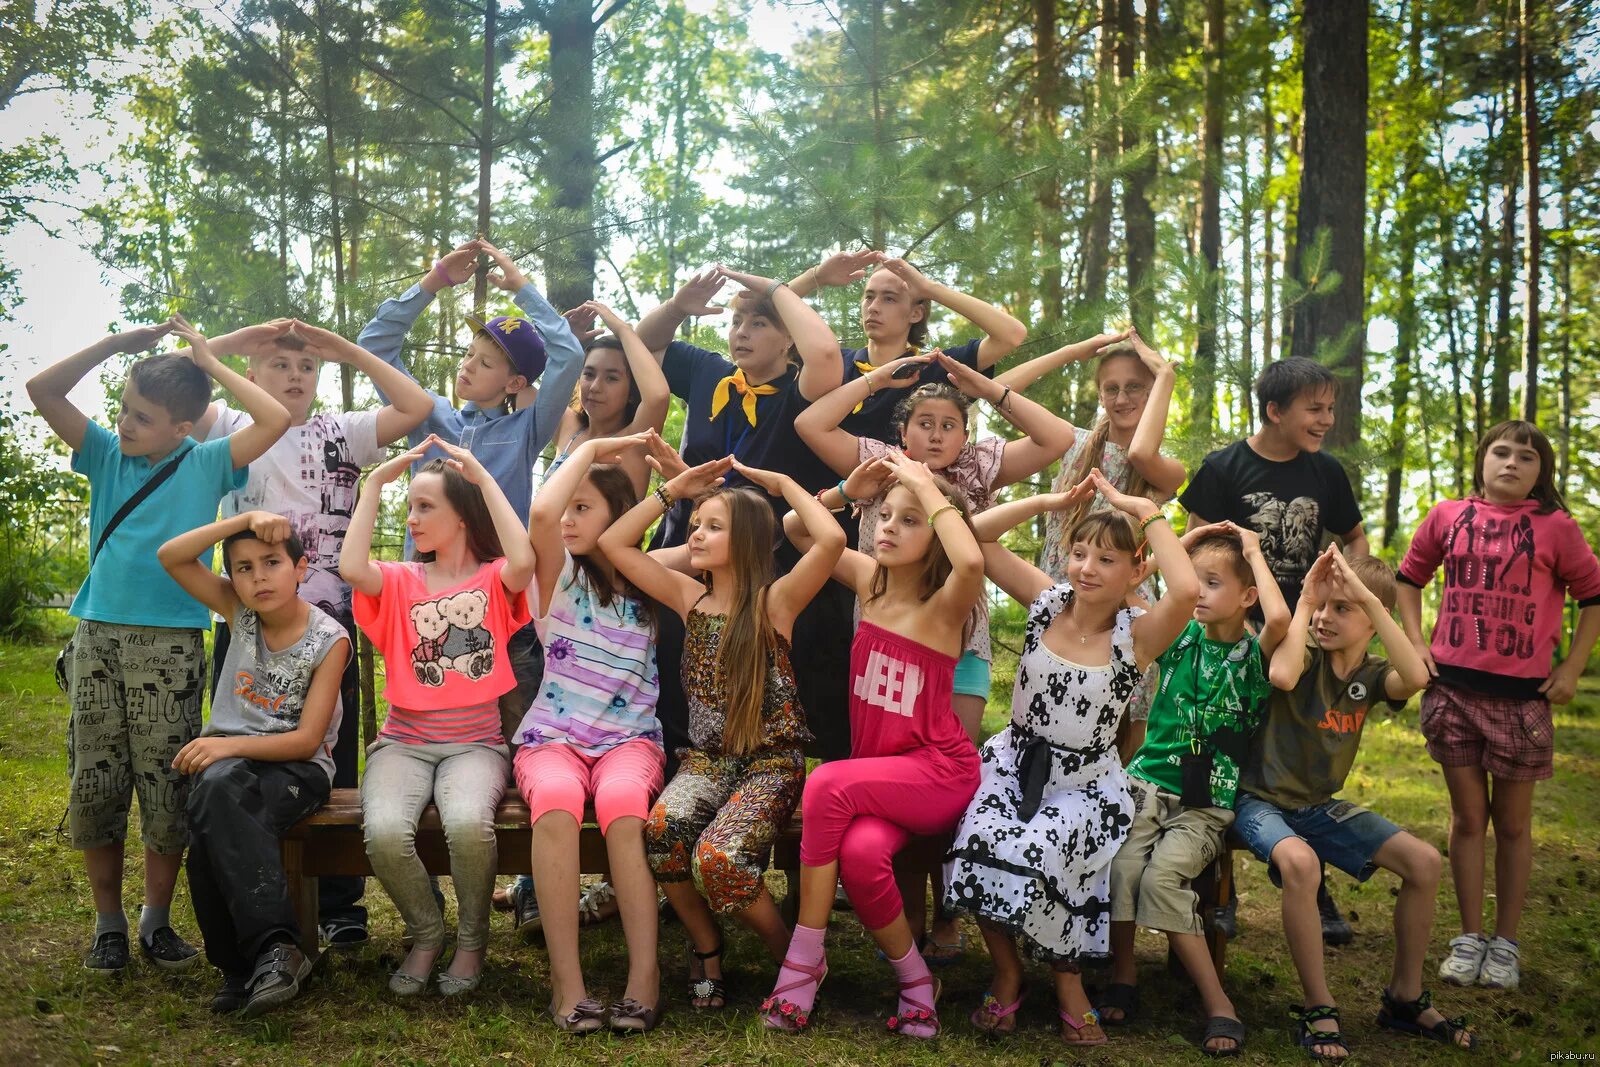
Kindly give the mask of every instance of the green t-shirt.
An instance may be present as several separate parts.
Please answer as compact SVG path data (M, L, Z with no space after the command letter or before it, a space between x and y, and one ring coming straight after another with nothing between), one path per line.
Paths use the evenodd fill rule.
M1182 795L1181 757L1193 750L1192 742L1198 737L1204 750L1212 754L1210 786L1213 805L1232 810L1247 743L1261 721L1264 705L1271 691L1258 639L1250 633L1235 643L1206 639L1203 624L1192 619L1171 647L1157 659L1161 681L1148 719L1146 739L1128 767L1128 773L1176 794Z
M1391 667L1387 659L1369 654L1348 678L1340 678L1334 671L1329 656L1313 644L1306 649L1306 666L1294 691L1273 691L1263 726L1253 740L1240 785L1241 790L1286 810L1323 804L1341 790L1353 764L1369 708L1378 699L1397 709L1406 703L1387 699L1384 686Z

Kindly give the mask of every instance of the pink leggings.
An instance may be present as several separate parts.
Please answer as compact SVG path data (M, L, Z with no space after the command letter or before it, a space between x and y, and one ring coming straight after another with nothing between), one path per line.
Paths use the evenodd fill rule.
M518 789L529 809L530 826L551 811L566 811L582 824L586 803L592 798L598 825L604 835L615 818L631 816L646 820L655 797L662 787L665 759L661 746L649 738L635 738L594 757L560 741L520 747L514 759L514 773Z
M979 784L975 759L969 768L926 750L896 756L856 758L824 763L807 778L802 801L803 825L800 855L802 865L815 867L838 861L841 880L855 910L868 931L886 928L903 910L903 902L892 872L892 858L913 835L947 832L955 827Z

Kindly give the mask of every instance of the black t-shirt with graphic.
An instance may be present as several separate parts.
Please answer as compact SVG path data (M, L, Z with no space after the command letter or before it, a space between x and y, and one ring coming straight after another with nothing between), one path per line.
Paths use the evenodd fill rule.
M1178 500L1191 513L1212 522L1230 521L1257 531L1263 553L1291 610L1299 598L1304 577L1331 534L1342 536L1363 521L1349 481L1339 463L1326 453L1302 452L1288 462L1265 459L1242 440L1207 455Z

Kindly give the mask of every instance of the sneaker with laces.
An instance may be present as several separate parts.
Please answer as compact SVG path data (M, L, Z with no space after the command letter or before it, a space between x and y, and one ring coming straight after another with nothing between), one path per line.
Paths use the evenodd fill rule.
M1450 941L1450 953L1440 964L1438 971L1440 979L1450 984L1460 986L1471 986L1478 981L1489 943L1479 934L1463 933Z
M90 950L84 957L84 966L89 972L104 976L119 975L130 963L130 948L127 934L119 932L106 932L96 937Z
M1327 945L1339 946L1351 943L1354 939L1354 932L1348 920L1332 899L1325 884L1319 886L1317 901L1321 922L1323 942Z
M159 968L169 971L187 971L199 962L199 952L181 937L169 925L156 929L148 943L141 936L140 943L142 954Z
M542 922L536 893L531 881L524 882L520 880L509 891L511 901L514 928L527 940L542 931Z
M1476 984L1486 988L1509 991L1517 989L1520 983L1520 951L1517 943L1497 935L1488 942L1482 966Z

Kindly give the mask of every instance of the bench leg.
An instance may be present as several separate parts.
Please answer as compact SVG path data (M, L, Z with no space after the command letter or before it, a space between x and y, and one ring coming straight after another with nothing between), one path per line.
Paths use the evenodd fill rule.
M318 900L319 878L304 873L304 844L298 840L285 840L282 846L283 861L289 894L294 906L299 927L301 948L309 959L316 960L320 950L320 940L318 924Z
M1212 914L1227 906L1232 891L1233 875L1232 850L1224 849L1215 866L1217 874L1215 879L1216 893L1212 905ZM1212 922L1208 921L1207 938L1215 971L1219 979L1224 975L1227 947L1227 935Z
M783 869L787 886L786 893L780 905L780 913L786 925L792 930L797 923L800 901L799 889L800 885L799 870L795 869Z

